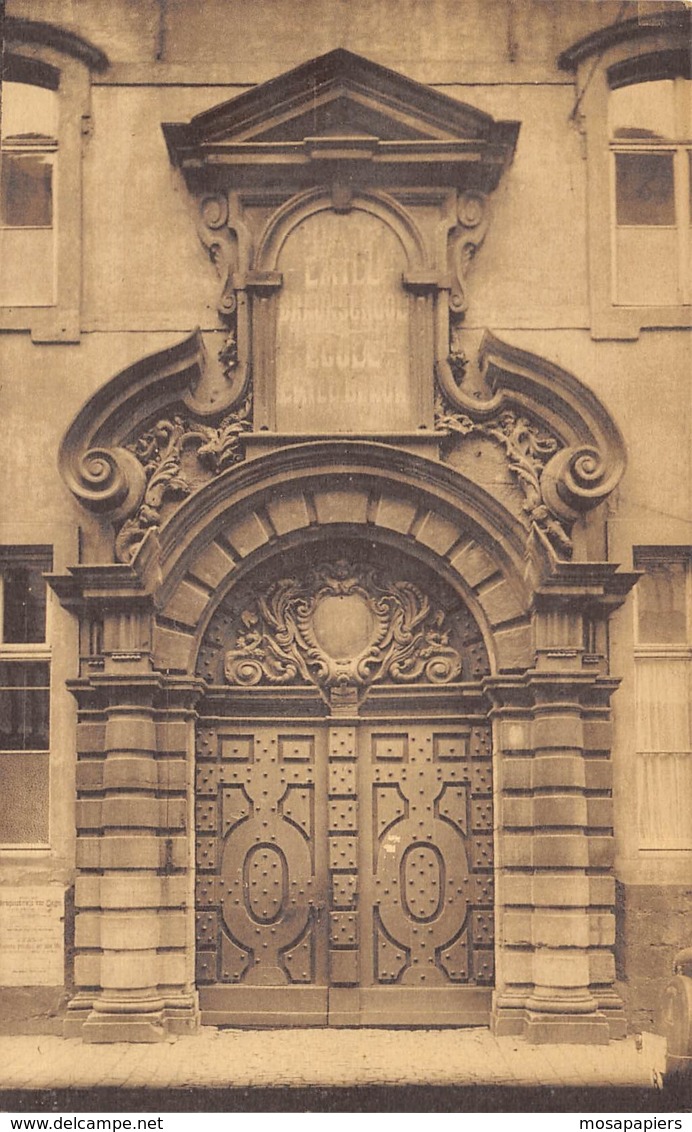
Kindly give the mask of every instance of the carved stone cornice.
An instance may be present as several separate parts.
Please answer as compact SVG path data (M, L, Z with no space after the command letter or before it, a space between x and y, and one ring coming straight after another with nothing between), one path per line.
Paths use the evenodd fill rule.
M195 332L181 343L142 360L120 373L90 398L70 426L60 447L59 464L64 481L84 507L110 520L119 531L115 542L118 561L129 562L149 530L159 527L166 503L184 497L243 457L241 435L251 428L251 400L244 388L207 355L201 333ZM245 391L245 398L239 404L238 395Z
M510 471L525 496L522 508L534 532L561 558L570 558L572 549L569 531L576 518L603 502L619 483L626 463L625 443L611 415L591 391L567 371L539 357L508 345L487 332L480 346L477 365L485 384L485 398L466 390L464 380L467 366L472 363L463 352L462 335L459 330L452 340L452 354L456 356L456 368L451 357L437 369L439 394L436 405L436 427L455 437L482 435L504 448Z
M535 610L544 613L567 608L594 617L607 617L622 605L642 573L620 571L617 563L603 562L575 562L553 561L550 565L550 569L534 579L535 585L533 604Z
M122 605L128 608L150 608L152 600L152 595L160 583L159 548L156 533L152 528L146 535L132 563L111 563L70 566L66 574L53 574L45 576L49 585L59 598L63 607L76 609L90 605L102 610L115 608Z

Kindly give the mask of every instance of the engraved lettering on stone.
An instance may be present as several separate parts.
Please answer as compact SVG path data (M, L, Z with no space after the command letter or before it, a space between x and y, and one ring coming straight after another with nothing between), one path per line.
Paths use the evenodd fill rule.
M403 249L393 231L381 221L363 212L354 211L345 216L326 211L306 220L289 235L278 263L285 279L279 302L277 337L277 428L287 431L373 431L410 427L408 300L401 281L406 265Z
M0 986L61 986L64 981L64 889L60 886L0 887Z

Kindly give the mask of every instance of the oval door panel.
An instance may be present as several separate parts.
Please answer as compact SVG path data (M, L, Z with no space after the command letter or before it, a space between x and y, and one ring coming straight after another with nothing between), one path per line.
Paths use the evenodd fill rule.
M251 918L261 924L270 924L276 922L281 916L288 893L288 871L284 855L276 846L266 843L259 843L251 848L246 855L243 868L244 892L247 911Z
M400 877L403 911L416 922L428 922L436 918L441 912L444 897L445 875L444 862L441 854L435 845L424 842L415 842L409 845L402 856L400 868Z

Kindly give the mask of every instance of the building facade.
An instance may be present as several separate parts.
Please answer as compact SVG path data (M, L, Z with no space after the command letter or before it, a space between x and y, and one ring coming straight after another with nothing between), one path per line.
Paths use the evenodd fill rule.
M3 594L0 843L0 993L8 1028L80 1035L86 1041L153 1041L206 1024L257 1026L486 1026L533 1041L600 1042L663 1026L674 1054L690 1053L692 862L690 387L692 117L689 10L676 3L405 0L121 3L9 0L4 29L0 251L0 361L6 428L0 542Z

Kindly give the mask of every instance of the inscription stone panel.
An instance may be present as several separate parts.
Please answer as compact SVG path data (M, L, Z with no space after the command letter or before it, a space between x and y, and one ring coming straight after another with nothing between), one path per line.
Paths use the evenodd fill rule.
M0 887L0 986L61 986L64 981L64 890L61 886Z
M408 298L401 280L407 264L404 249L392 229L374 216L355 210L346 215L325 211L309 217L292 231L282 249L278 265L284 280L279 300L276 361L276 419L278 431L295 432L407 431L413 427L409 372L409 331Z

